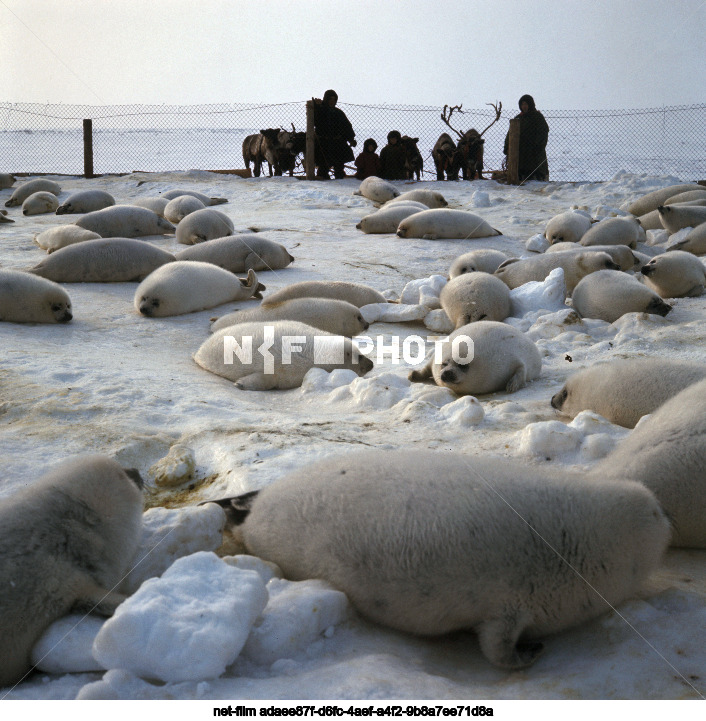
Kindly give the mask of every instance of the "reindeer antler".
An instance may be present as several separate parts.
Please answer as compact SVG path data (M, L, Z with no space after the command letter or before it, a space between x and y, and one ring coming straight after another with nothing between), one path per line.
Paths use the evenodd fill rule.
M502 101L494 103L486 103L486 105L491 105L494 109L496 113L496 117L480 134L481 137L487 130L499 120L501 114L502 106Z
M440 116L444 123L457 134L459 138L463 138L463 134L456 129L451 126L450 121L453 112L457 110L462 114L462 105L450 106L445 104L442 112Z

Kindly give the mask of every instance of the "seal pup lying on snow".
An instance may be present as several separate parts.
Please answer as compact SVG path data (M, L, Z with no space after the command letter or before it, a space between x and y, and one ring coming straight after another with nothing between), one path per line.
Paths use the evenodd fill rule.
M367 450L330 458L289 474L257 492L219 501L240 526L235 531L248 553L278 564L288 580L323 579L344 592L361 615L386 626L420 635L438 635L461 629L475 629L483 655L497 667L516 669L530 665L542 650L541 638L595 618L633 595L660 561L668 542L669 526L653 494L638 483L588 481L584 474L533 466L508 459L426 451Z
M134 472L127 473L115 461L103 456L87 456L62 463L46 475L20 491L0 501L0 576L4 584L0 598L0 687L18 683L31 668L30 655L33 646L40 636L53 622L72 611L89 612L110 615L125 597L112 590L128 569L140 541L143 507L140 477Z

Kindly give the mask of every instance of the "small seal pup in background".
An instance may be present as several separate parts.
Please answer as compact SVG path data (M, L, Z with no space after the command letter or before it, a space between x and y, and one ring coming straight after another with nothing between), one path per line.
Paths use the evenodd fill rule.
M481 652L492 664L513 670L531 665L543 648L539 639L597 617L634 594L663 556L669 537L669 525L654 495L640 484L628 480L618 483L587 480L585 475L544 467L538 468L506 458L426 451L373 449L329 458L284 476L260 491L217 502L234 509L235 531L249 553L279 565L288 580L323 579L344 592L357 610L372 621L406 632L427 636L471 628L478 634Z
M464 254L455 259L451 265L449 271L449 280L465 273L477 272L494 273L501 264L508 259L507 255L501 251L490 249L478 249Z
M652 413L665 402L683 390L706 377L706 364L660 358L631 358L599 363L579 371L570 376L561 390L552 397L551 405L561 413L573 418L583 410L592 410L613 423L633 429L642 416Z
M347 301L359 308L369 304L388 303L387 299L378 291L366 285L362 284L344 281L316 281L312 280L294 283L270 294L263 300L263 305L270 305L294 298L314 297L329 298Z
M26 488L0 501L0 575L3 585L0 601L0 687L18 683L31 668L30 655L34 643L53 622L73 611L110 615L125 597L112 590L127 571L138 546L141 534L143 504L140 479L136 472L126 472L112 459L102 456L86 456L66 461Z
M652 491L662 506L672 526L671 546L706 549L706 436L706 379L686 388L658 408L653 414L646 418L607 456L589 474L601 483L607 478L619 480L630 478L640 482Z
M514 327L501 322L489 321L477 321L456 329L443 345L440 362L436 363L433 352L424 369L412 371L407 378L413 382L425 382L433 377L437 385L446 387L459 395L473 395L490 393L503 390L514 392L523 387L528 381L538 377L541 371L541 358L538 348L530 338ZM472 361L454 360L454 339L470 338L475 346ZM459 356L466 356L466 343L460 343Z
M0 321L23 323L67 323L73 319L70 298L65 289L55 282L26 272L0 269Z

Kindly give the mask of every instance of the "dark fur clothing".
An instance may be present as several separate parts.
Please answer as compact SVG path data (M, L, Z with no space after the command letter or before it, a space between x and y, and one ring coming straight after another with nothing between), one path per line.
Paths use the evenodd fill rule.
M315 130L317 138L316 157L316 165L326 167L341 165L346 162L353 161L354 156L349 143L355 142L355 133L351 124L344 112L340 108L328 106L328 97L333 96L337 97L334 91L330 90L325 93L323 102L315 107L314 116Z
M381 172L380 177L389 180L403 180L407 179L407 171L405 167L406 154L403 145L399 142L393 145L388 144L382 149L380 154L381 166Z
M376 152L371 152L366 149L357 156L355 160L357 171L355 177L361 180L371 176L376 176L381 177L382 167L380 156ZM367 148L369 141L365 141L364 148Z
M546 181L550 178L546 153L546 146L548 139L549 128L544 116L536 109L534 99L529 95L523 95L518 102L519 107L524 101L530 106L526 113L521 112L515 117L520 119L519 162L519 176L520 182L532 179ZM505 139L503 152L507 155L509 139L509 132Z

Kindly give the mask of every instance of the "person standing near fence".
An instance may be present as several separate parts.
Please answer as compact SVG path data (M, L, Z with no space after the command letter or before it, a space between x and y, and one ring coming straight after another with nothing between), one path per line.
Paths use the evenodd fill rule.
M323 99L314 99L314 124L316 136L316 147L315 152L317 171L317 178L329 178L329 169L333 167L335 178L345 178L344 164L355 159L351 148L356 146L355 133L351 124L344 112L336 106L338 95L334 90L328 89L324 94Z
M407 171L405 167L405 163L406 157L404 148L401 143L401 136L400 132L396 130L391 130L387 136L388 144L381 150L380 157L382 166L381 177L388 180L403 180L407 179Z
M536 109L535 102L531 95L525 94L520 99L518 103L521 112L516 116L520 121L519 154L519 179L521 183L531 179L543 181L549 181L549 173L546 152L549 130L548 125L543 115ZM505 139L503 153L508 155L509 132Z

